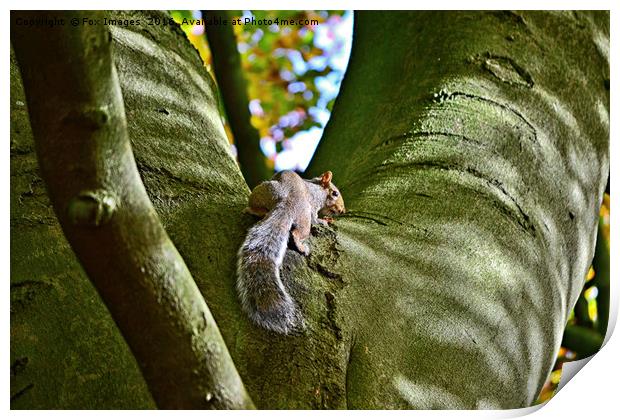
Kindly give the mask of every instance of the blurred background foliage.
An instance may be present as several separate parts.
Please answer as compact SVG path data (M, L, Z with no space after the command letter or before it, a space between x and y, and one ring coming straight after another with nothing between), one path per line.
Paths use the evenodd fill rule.
M263 25L251 24L233 25L243 72L246 79L252 126L259 132L260 147L265 156L267 166L272 170L280 171L286 169L304 171L316 147L328 120L344 74L350 53L352 33L352 11L233 11L228 13L232 19L241 18L275 22L277 18L280 24ZM212 57L202 22L195 22L203 16L200 11L171 11L172 16L180 25L200 54L208 70L212 71ZM225 114L222 110L227 133L232 145L234 140L231 128L225 119ZM302 25L281 24L282 20L304 22Z
M229 13L232 18L253 18L257 20L293 19L311 22L303 25L233 25L243 73L247 81L248 105L251 115L251 124L259 133L261 149L265 156L266 164L271 170L293 169L299 171L304 171L312 156L327 122L344 74L350 53L352 34L352 11L237 11ZM609 195L605 194L600 213L599 232L593 264L587 275L585 286L574 309L571 313L554 368L538 399L538 404L549 400L555 393L561 377L563 363L588 357L600 349L606 332L609 312L609 284L610 208ZM198 50L208 70L212 72L212 57L203 25L195 20L202 18L201 11L171 11L173 18L179 23L191 42ZM228 137L234 150L234 138L222 107L221 113Z

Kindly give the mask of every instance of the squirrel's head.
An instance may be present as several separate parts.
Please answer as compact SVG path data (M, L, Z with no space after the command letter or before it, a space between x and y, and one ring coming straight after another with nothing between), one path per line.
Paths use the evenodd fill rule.
M321 213L328 214L342 214L346 212L344 201L337 187L331 182L332 178L332 171L325 171L320 177L316 178L317 182L327 191L325 206L321 209Z

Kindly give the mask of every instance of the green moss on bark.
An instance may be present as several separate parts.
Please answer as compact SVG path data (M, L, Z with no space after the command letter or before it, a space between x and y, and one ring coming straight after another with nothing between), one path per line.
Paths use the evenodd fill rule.
M349 407L482 408L514 408L532 404L553 364L568 314L582 287L593 253L598 212L609 166L608 92L604 86L608 76L608 17L607 13L505 12L361 12L355 15L354 42L349 68L323 139L307 172L312 175L331 168L350 211L339 226L344 280L353 284L343 302L355 333L347 384Z

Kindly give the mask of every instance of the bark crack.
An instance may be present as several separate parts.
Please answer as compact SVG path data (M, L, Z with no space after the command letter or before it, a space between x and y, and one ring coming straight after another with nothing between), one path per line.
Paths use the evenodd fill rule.
M24 395L27 392L34 387L34 383L30 383L20 390L14 394L10 396L10 402L13 402Z
M351 339L348 351L348 357L346 362L344 387L345 387L344 391L345 395L345 409L349 409L349 402L350 382L350 378L351 366L353 362L353 357L354 349L356 345L357 339L355 332L351 333Z
M378 166L380 170L392 170L399 167L450 171L456 172L466 176L471 176L481 180L497 194L488 194L496 198L492 201L500 211L507 215L528 233L534 236L537 231L530 217L525 211L517 199L510 193L506 189L500 181L486 176L476 169L469 167L462 168L453 164L429 161L431 162L399 162L401 163L386 162ZM500 197L505 198L503 201ZM506 201L511 204L506 204Z
M461 97L468 99L475 100L490 104L497 107L507 111L515 116L522 121L524 125L528 128L533 138L535 146L539 146L539 141L537 135L537 131L533 124L528 121L522 113L512 107L508 105L494 100L489 98L474 94L459 91L455 91L448 94L445 100L452 100L456 98Z
M24 356L17 359L11 364L10 369L10 376L13 377L24 371L29 361L28 357Z

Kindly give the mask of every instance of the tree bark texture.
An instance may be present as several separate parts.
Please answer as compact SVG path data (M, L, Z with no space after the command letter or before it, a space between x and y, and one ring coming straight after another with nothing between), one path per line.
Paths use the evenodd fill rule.
M551 369L569 313L581 290L593 255L599 211L609 167L608 14L579 12L445 12L385 13L363 12L356 15L352 56L330 123L309 170L312 175L330 166L348 204L350 216L339 224L339 241L348 252L342 252L342 266L356 267L355 287L350 287L345 299L358 322L347 382L351 405L366 406L407 403L415 407L518 407L532 404ZM394 355L388 363L382 357L389 352Z
M62 228L87 273L112 315L136 358L157 405L162 408L251 408L252 404L244 388L213 318L188 269L164 230L141 182L129 141L121 91L111 52L112 35L103 23L105 15L95 12L33 12L15 12L17 18L52 20L59 15L69 21L88 19L99 23L55 28L17 26L12 38L22 75L40 169Z
M211 310L247 390L259 408L513 408L532 404L552 366L568 315L579 294L593 254L600 201L608 172L608 76L609 14L578 12L364 12L356 14L352 57L328 127L309 170L311 176L330 169L350 211L331 227L313 230L309 259L288 249L281 277L303 312L308 327L303 333L286 337L257 329L242 314L234 291L236 253L253 218L242 213L249 192L230 152L217 112L213 84L177 27L111 28L132 146L145 187L168 233L186 263ZM11 319L12 407L153 407L132 357L99 299L71 253L54 218L38 175L18 74L12 66L11 129Z

